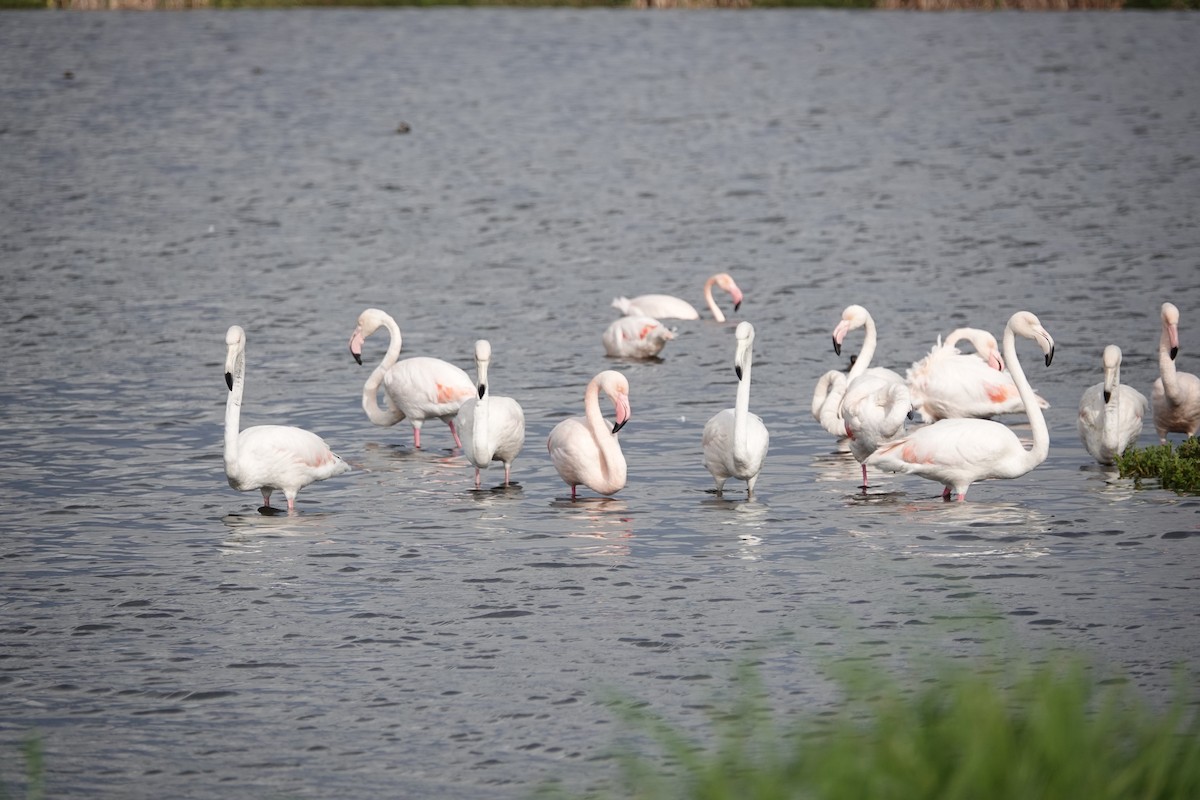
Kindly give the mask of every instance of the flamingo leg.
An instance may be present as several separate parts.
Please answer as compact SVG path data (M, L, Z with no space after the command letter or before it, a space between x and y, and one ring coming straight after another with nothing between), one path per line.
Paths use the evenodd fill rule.
M861 487L865 492L868 488L867 473L867 469L865 463L862 463L862 485Z
M414 432L414 445L415 449L420 449L420 428L414 426L413 430Z
M455 444L458 449L462 449L462 445L453 420L451 420L447 423L453 436Z
M951 501L951 488L948 484L944 488L942 495L944 501Z
M507 486L510 482L510 474L511 464L505 464L504 467L505 475L504 484Z
M260 489L263 500L264 507L270 508L270 498L273 490L266 488L262 488Z
M481 477L480 470L477 466L475 469L475 485L477 490L481 484Z
M572 501L576 501L576 485L572 484L571 487L571 497Z

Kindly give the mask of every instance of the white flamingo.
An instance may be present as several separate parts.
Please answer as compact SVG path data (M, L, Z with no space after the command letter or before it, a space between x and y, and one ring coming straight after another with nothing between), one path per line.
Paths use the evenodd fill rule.
M1004 371L1004 363L994 336L984 330L973 328L960 328L951 332L944 341L940 338L927 355L907 369L907 381L914 409L919 412L926 423L941 419L966 417L988 418L1001 414L1024 412L1024 404L1010 374ZM961 353L956 345L961 341L969 341L975 349L975 354ZM1048 408L1049 404L1039 396L1036 401L1042 409Z
M865 463L886 471L914 474L944 484L943 499L950 499L951 489L963 500L972 482L990 478L1015 478L1026 474L1046 459L1049 447L1049 434L1042 411L1019 362L1015 342L1015 334L1036 341L1044 351L1046 366L1051 363L1054 351L1053 339L1033 313L1022 311L1013 315L1007 323L1003 337L1003 355L1024 402L1033 437L1033 448L1027 451L1018 436L1006 426L995 421L969 418L945 419L912 431L908 435L880 447Z
M1137 441L1143 428L1143 419L1148 409L1148 399L1132 387L1120 383L1121 349L1115 345L1108 345L1103 352L1102 360L1104 380L1085 390L1081 398L1077 425L1081 440L1089 454L1100 464L1111 465L1117 456Z
M675 334L656 319L639 315L619 317L611 323L602 336L602 341L607 355L612 357L651 358L658 356L665 346L667 342L675 338Z
M839 414L841 403L847 387L847 373L837 370L829 370L821 376L814 389L811 411L813 416L827 432L840 438L845 436L845 424Z
M1190 373L1176 371L1175 361L1178 351L1178 330L1179 312L1176 306L1168 302L1161 306L1162 329L1159 346L1159 358L1160 376L1154 383L1151 396L1154 424L1161 443L1167 444L1167 434L1174 432L1195 436L1200 432L1200 378Z
M646 316L656 319L699 319L699 313L689 302L677 297L660 294L649 294L633 298L617 297L611 304L625 315L636 316ZM743 293L729 273L719 273L708 278L704 285L703 294L708 307L717 322L725 322L725 317L713 298L712 289L714 285L730 294L734 304L734 311L738 310L743 299Z
M463 447L453 420L466 399L475 395L475 384L462 369L443 360L429 357L415 357L398 361L402 343L400 328L392 317L379 309L369 308L362 312L350 340L350 351L358 364L362 364L361 354L364 341L381 326L389 330L390 340L386 354L363 386L362 405L370 421L379 426L391 426L407 418L413 428L415 448L420 448L420 433L423 423L429 419L439 418L448 425L458 448ZM380 409L377 397L380 384L384 387L387 409Z
M234 325L227 330L226 339L225 381L229 391L225 413L224 454L225 472L230 486L239 491L260 490L265 508L270 508L270 496L275 489L283 491L287 500L288 511L293 513L296 495L300 489L311 483L351 471L352 467L336 455L318 435L298 427L275 425L258 425L239 431L245 376L245 332L240 326Z
M616 434L630 420L629 385L627 379L619 372L607 370L598 374L589 382L584 395L585 417L573 417L562 420L552 430L547 442L548 451L558 473L571 488L571 499L575 501L577 486L581 484L602 495L612 495L625 486L627 474L627 465ZM603 417L599 403L599 393L602 389L614 403L616 421L610 429Z
M458 422L465 444L464 455L475 468L475 484L477 489L481 482L481 472L494 460L504 463L504 484L509 485L511 466L524 444L525 426L523 410L514 398L491 394L488 379L488 369L491 358L491 346L487 340L478 340L475 344L478 398L468 398L459 409Z
M736 328L735 372L738 377L735 407L722 410L709 419L703 430L702 441L706 467L715 480L717 496L722 496L724 483L730 478L747 481L747 499L751 498L768 450L769 438L768 432L760 417L749 412L749 407L754 329L751 323L743 321Z

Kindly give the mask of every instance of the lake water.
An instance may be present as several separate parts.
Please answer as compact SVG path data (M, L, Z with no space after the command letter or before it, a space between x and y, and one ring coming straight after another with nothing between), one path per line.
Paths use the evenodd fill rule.
M641 701L690 732L702 731L740 663L753 659L780 713L820 710L835 697L824 670L848 656L901 667L931 652L966 655L1011 638L1038 650L1075 650L1161 699L1200 644L1200 501L1115 479L1091 462L1074 431L1077 405L1110 342L1124 348L1123 380L1149 395L1164 299L1181 307L1179 368L1200 373L1200 16L1174 13L933 14L761 11L735 13L442 9L134 14L0 13L0 257L4 350L0 653L0 747L6 783L21 785L20 742L36 731L46 752L49 797L523 797L551 778L582 789L613 775L608 755L625 730L605 704L614 693ZM969 322L999 334L1012 311L1034 310L1059 345L1052 367L1023 339L1020 350L1034 385L1049 401L1050 458L1024 479L975 484L966 504L943 503L935 482L875 473L866 496L857 490L858 465L808 415L812 388L822 371L841 366L828 335L849 303L869 307L881 331L876 363L902 370L950 329ZM418 453L408 426L372 427L359 406L366 375L346 349L359 311L381 306L400 321L406 355L437 355L469 369L476 338L493 343L492 390L523 403L529 435L510 490L473 491L473 473L440 423L427 424ZM248 331L245 425L276 421L314 429L361 470L302 490L295 516L258 514L258 495L231 491L222 471L224 331L235 322ZM586 380L612 366L629 376L633 417L621 435L630 481L614 499L569 499L543 448L553 424L580 410ZM714 497L699 446L704 420L734 402L733 327L742 318L757 325L752 407L768 424L772 445L754 503ZM682 322L659 363L608 361L600 342L614 296L665 290L699 304L702 279L728 269L747 296L730 323ZM383 333L367 342L365 362L383 357Z

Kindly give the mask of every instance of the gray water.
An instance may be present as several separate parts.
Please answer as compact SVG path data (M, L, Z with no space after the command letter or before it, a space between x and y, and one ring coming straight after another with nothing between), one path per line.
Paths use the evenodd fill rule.
M1200 46L1200 17L1175 13L922 15L812 11L713 13L448 9L129 14L0 13L0 256L3 308L0 750L6 783L21 785L20 744L33 732L46 750L49 797L523 797L547 779L592 787L614 773L609 754L626 732L605 703L616 693L699 735L743 662L753 659L780 714L826 709L836 696L826 671L845 657L909 667L931 652L966 656L1013 640L1036 651L1077 651L1154 699L1168 695L1176 666L1197 656L1200 502L1119 479L1090 462L1074 431L1079 394L1099 379L1103 345L1124 348L1123 380L1149 395L1163 300L1182 309L1180 368L1200 373ZM1051 368L1024 342L1020 355L1050 407L1051 455L1030 476L975 485L966 504L943 503L935 482L874 473L867 494L857 491L857 465L808 415L816 377L839 365L828 335L849 303L868 306L881 329L876 363L902 370L950 329L969 322L999 334L1012 311L1035 311L1059 345ZM443 425L430 422L415 453L409 427L374 428L359 407L366 375L346 350L358 313L381 306L401 323L405 354L441 356L470 370L473 341L493 342L492 389L523 403L529 436L508 491L493 467L481 492ZM289 423L315 430L360 470L302 490L295 516L260 514L258 493L236 494L222 475L224 329L235 322L248 331L248 377L242 424ZM570 501L543 448L551 426L580 409L584 383L609 366L629 376L633 417L620 436L631 474L616 498ZM766 420L772 444L755 503L714 497L699 451L703 421L734 401L733 326L745 318L758 328L751 408ZM614 296L664 290L699 303L702 279L722 269L734 273L747 299L730 323L683 322L658 363L608 361L599 342ZM383 334L366 342L367 364L384 352Z

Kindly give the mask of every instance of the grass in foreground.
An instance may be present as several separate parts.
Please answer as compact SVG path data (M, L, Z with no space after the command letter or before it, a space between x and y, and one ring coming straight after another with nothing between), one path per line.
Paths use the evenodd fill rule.
M1093 800L1200 798L1200 725L1194 700L1181 685L1176 701L1165 711L1155 710L1134 696L1125 683L1101 684L1080 661L1061 661L1056 665L1022 668L1018 673L981 669L979 664L945 666L917 680L918 689L906 692L896 682L876 676L854 675L840 681L847 700L831 713L805 715L781 732L778 718L752 698L761 696L753 679L741 683L743 698L714 723L716 744L705 748L644 709L623 703L620 714L654 753L628 748L621 757L622 777L617 789L589 797L615 796L643 800L792 800L921 800L1024 800L1082 798ZM567 797L550 789L545 797Z
M1128 449L1115 460L1121 477L1131 477L1137 479L1160 479L1162 487L1180 494L1200 494L1200 439L1193 437L1185 440L1176 447L1170 444Z

